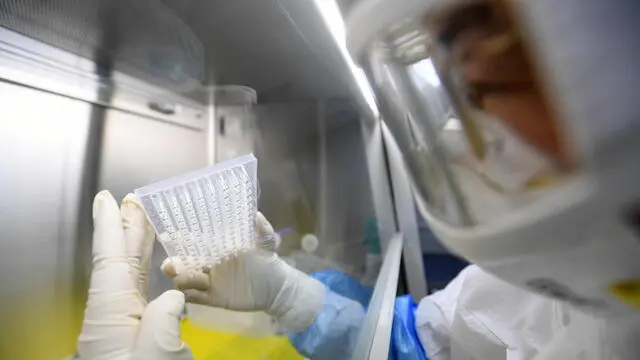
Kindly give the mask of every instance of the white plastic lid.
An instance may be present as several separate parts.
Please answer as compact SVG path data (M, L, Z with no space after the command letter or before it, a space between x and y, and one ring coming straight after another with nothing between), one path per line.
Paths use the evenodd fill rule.
M319 245L319 241L316 235L312 234L306 234L302 237L301 242L301 246L303 250L309 253L313 253L318 247Z

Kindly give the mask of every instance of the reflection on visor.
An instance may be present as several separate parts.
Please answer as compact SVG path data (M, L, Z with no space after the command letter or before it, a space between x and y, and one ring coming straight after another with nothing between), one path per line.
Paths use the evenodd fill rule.
M462 106L484 111L487 115L494 116L515 132L523 140L551 159L558 168L566 170L570 166L571 162L560 136L556 119L535 76L530 59L524 47L523 42L503 1L487 1L487 2L456 9L425 20L427 27L439 41L440 45L436 51L439 60L437 64L443 76L452 79L455 95L461 98Z
M387 123L400 147L413 178L418 198L432 214L450 223L465 226L488 222L548 195L575 166L560 131L559 121L542 87L520 32L502 0L488 0L468 5L453 7L437 13L428 13L415 23L424 25L418 31L403 21L405 32L391 32L375 44L370 54L371 77Z
M433 52L434 66L439 70L445 90L451 99L452 109L448 112L458 114L461 131L444 129L440 137L459 180L458 185L465 196L467 208L477 221L483 222L543 196L540 191L552 186L559 175L569 169L571 163L559 133L557 120L534 73L533 67L520 35L503 1L489 1L454 9L425 19L425 24L438 43ZM478 143L482 143L482 152L478 151Z

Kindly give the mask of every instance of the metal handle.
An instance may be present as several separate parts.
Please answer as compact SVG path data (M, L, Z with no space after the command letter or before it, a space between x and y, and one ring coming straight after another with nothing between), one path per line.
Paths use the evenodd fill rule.
M149 102L148 105L149 109L156 111L165 115L174 115L177 113L178 109L178 105L169 103Z

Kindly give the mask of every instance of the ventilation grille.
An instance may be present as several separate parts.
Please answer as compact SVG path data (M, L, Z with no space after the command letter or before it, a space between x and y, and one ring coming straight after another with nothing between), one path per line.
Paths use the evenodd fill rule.
M204 79L204 48L189 27L171 10L159 0L0 0L0 26L4 27L29 37L95 61L103 75L108 76L112 70L120 71L175 91L189 90Z

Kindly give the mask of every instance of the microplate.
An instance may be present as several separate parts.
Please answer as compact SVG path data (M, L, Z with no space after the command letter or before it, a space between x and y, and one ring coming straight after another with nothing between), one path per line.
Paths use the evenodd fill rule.
M256 239L256 227L255 220L257 209L258 188L257 183L257 160L253 154L249 154L202 169L158 182L135 190L161 243L170 257L178 257L187 269L196 270L210 268L223 261L255 247Z

